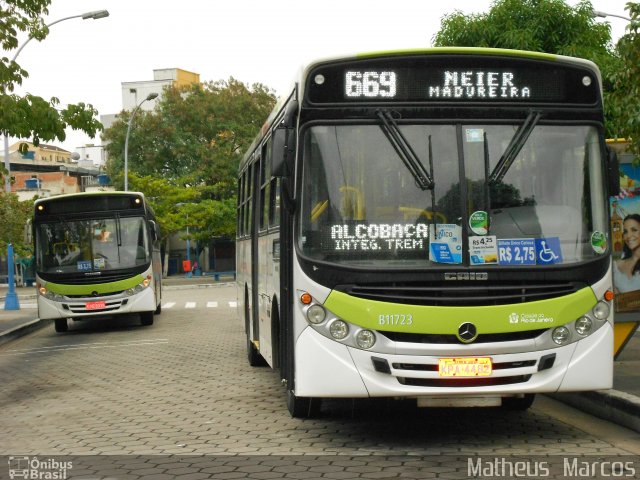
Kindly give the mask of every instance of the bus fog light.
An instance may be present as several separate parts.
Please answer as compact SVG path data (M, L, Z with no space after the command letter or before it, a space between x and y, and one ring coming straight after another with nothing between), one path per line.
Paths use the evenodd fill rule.
M575 321L575 327L576 330L579 334L584 336L589 334L592 330L593 323L591 319L585 316L584 316Z
M314 304L307 309L306 316L309 323L316 325L321 323L325 320L326 316L326 312L324 308L320 305Z
M570 336L569 330L566 327L562 326L554 329L552 333L552 339L556 344L561 345L568 343Z
M336 320L330 324L329 330L332 337L339 340L346 338L349 332L349 328L346 322L340 320Z
M376 340L375 334L369 330L362 330L357 333L355 340L358 346L363 349L367 349L371 348L375 344Z
M599 301L593 309L593 314L596 319L600 320L604 320L608 317L610 313L610 309L609 304L603 301Z

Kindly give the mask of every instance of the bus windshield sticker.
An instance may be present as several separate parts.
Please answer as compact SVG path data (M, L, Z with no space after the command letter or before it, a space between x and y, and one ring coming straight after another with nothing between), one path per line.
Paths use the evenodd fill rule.
M537 263L543 265L561 263L563 262L561 250L560 241L558 237L551 237L549 238L535 239Z
M466 128L465 133L466 143L482 143L484 140L484 129L478 128Z
M458 264L462 263L462 231L461 227L455 224L436 224L434 235L430 235L430 241L429 256L431 261L438 263Z
M105 259L103 258L95 258L94 261L94 268L99 269L104 269L106 266Z
M92 269L91 261L78 261L77 264L77 270L80 271L91 271Z
M595 253L600 254L605 253L607 246L607 241L606 237L602 232L598 231L594 231L591 237L591 244L593 249Z
M501 265L536 265L536 248L534 239L497 239L498 263Z
M351 251L355 252L370 251L384 252L393 251L417 251L422 250L426 252L429 228L428 224L392 224L356 223L352 224L334 225L330 226L330 241L327 247L333 251Z
M488 232L488 221L489 217L487 211L476 211L471 214L469 220L469 225L472 231L477 235L486 235Z
M469 252L470 254L470 261L472 265L489 264L496 263L498 262L497 247L497 241L496 236L477 236L469 238L470 244Z

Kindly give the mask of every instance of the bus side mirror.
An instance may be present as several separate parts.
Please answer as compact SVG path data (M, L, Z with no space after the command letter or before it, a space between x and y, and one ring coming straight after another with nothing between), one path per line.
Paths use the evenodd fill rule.
M618 159L617 154L614 150L607 147L607 162L606 169L608 185L609 193L608 191L609 196L617 196L620 192L620 178L619 163Z
M272 138L272 174L276 177L288 177L293 171L292 167L295 153L295 148L294 129L283 126L279 126L273 131Z
M159 234L159 229L157 224L154 220L150 220L149 223L150 223L152 240L155 242L155 241L159 240L160 235Z

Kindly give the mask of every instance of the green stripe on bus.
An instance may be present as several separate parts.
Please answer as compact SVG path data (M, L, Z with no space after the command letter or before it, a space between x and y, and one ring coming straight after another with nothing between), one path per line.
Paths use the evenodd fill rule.
M434 47L432 48L422 48L398 50L367 52L356 54L356 58L366 58L384 56L409 55L416 54L426 54L430 55L439 54L469 54L473 55L478 54L483 55L498 55L530 58L546 60L559 60L557 55L541 52L536 52L510 49L492 48L468 47Z
M325 302L325 307L339 317L355 325L374 330L431 334L456 334L461 323L470 322L476 325L479 333L504 333L542 329L563 325L575 320L589 311L598 302L593 291L587 287L572 294L557 298L531 302L505 305L465 307L429 306L411 305L360 299L338 291L332 291Z
M134 277L114 282L79 285L60 284L48 282L44 285L50 292L66 295L86 295L90 296L94 292L101 294L111 293L121 291L132 288L141 283L145 278L141 275L136 275Z

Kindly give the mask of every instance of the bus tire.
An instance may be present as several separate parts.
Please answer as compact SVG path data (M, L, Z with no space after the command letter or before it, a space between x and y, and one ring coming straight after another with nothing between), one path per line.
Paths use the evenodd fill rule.
M287 407L290 413L293 418L314 418L320 416L321 404L321 399L313 397L299 397L295 395L291 389L287 389Z
M535 394L525 394L521 397L502 397L502 407L507 410L514 411L526 411L532 405L535 398Z
M68 331L68 323L66 318L61 318L63 319L55 319L55 331L59 333L63 333Z
M247 354L248 362L251 367L255 367L264 366L267 364L265 360L259 352L255 345L250 339L247 333Z
M154 312L155 315L157 315L161 314L162 310L162 305L160 302L157 306L156 310Z
M144 326L149 326L153 324L154 322L154 314L153 310L148 312L140 312L141 324Z

